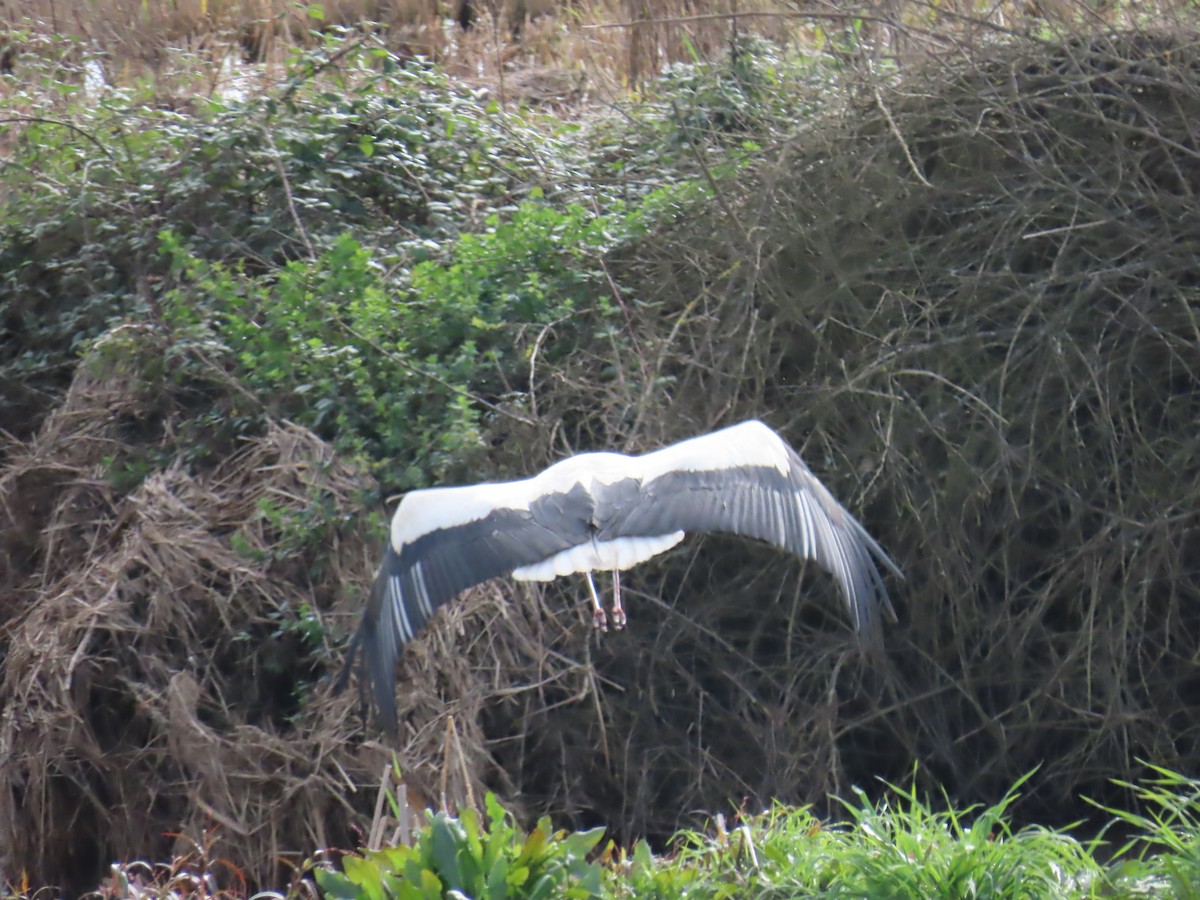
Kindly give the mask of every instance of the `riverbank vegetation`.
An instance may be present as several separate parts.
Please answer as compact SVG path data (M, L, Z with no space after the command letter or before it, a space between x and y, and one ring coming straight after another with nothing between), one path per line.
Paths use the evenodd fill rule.
M456 8L377 28L328 7L284 7L244 20L212 0L182 26L188 6L97 4L68 21L14 11L0 59L0 695L0 876L19 895L49 884L72 896L94 889L116 861L112 894L181 872L195 885L308 888L328 849L369 845L380 773L399 764L410 805L461 810L379 865L429 867L446 888L450 859L478 853L493 828L512 882L534 850L556 875L636 896L846 895L999 896L1188 895L1198 748L1200 496L1200 334L1196 275L1200 43L1187 6L923 7L808 12L790 5L563 4L548 18L490 4L465 29ZM828 579L760 547L712 536L628 574L631 630L597 639L576 584L482 586L446 611L400 663L401 739L383 743L350 696L329 693L397 494L414 487L519 476L582 449L643 450L752 416L778 427L898 561L907 578L891 585L901 617L876 656L859 651ZM247 20L265 32L257 55L239 41ZM128 860L177 860L154 874Z

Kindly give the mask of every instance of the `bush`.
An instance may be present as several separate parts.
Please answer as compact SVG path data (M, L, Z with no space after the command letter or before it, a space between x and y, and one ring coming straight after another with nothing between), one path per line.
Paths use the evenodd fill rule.
M529 412L526 390L531 348L551 328L555 336L541 352L550 365L573 352L614 314L600 261L615 243L625 239L638 220L619 213L599 217L576 205L558 211L534 199L516 209L506 221L492 215L481 234L464 235L442 259L418 262L406 277L388 277L370 251L347 234L337 238L316 259L290 262L269 275L251 275L242 268L197 258L172 231L161 234L175 287L160 300L164 321L176 335L176 348L208 366L218 359L232 377L274 414L305 424L347 454L373 460L384 486L404 490L477 470L485 421L500 415L525 420Z
M645 399L648 444L693 433L683 425L762 415L786 435L895 558L908 579L894 587L902 624L888 632L886 658L859 655L827 627L818 587L783 559L710 539L707 552L680 552L629 575L653 596L687 596L675 612L642 611L602 675L652 695L653 717L639 692L604 694L605 718L560 712L539 726L546 766L563 747L587 747L622 734L622 768L593 770L588 797L612 797L603 817L625 816L631 833L669 832L679 807L710 808L733 795L817 801L841 785L899 778L914 757L928 780L963 802L991 802L1020 774L1041 765L1019 813L1056 825L1088 816L1081 793L1117 806L1142 768L1135 755L1187 771L1200 759L1200 720L1194 700L1200 651L1199 535L1189 517L1200 502L1200 359L1196 351L1198 221L1191 208L1200 180L1190 122L1200 115L1195 36L1131 34L1051 45L1023 41L949 68L930 69L780 148L779 156L725 184L707 211L652 234L613 269L619 282L660 304L633 327L656 352L661 389ZM686 750L697 733L706 736L703 755ZM558 410L586 402L578 395L558 397ZM661 830L646 815L662 807Z
M173 288L168 258L159 252L159 232L169 229L192 256L254 275L273 273L290 261L318 256L348 231L391 269L437 253L442 242L481 224L493 210L507 209L538 182L539 172L512 128L486 112L435 72L332 43L318 58L296 58L290 86L279 94L224 101L193 98L179 110L156 103L142 91L108 91L89 104L75 99L57 118L23 117L0 133L12 148L1 173L6 189L0 199L0 317L8 334L0 354L0 417L32 424L46 404L44 392L61 393L81 344L119 320L153 318L155 295Z
M811 122L814 116L839 101L840 69L825 56L786 51L754 35L743 34L717 60L672 64L637 100L625 104L624 115L599 118L585 131L585 157L580 164L591 173L586 189L603 196L642 197L665 187L693 182L709 191L739 170L761 159L763 148Z

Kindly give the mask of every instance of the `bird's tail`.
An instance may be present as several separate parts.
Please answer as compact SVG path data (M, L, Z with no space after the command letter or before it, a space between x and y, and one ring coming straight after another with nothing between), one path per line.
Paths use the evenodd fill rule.
M381 633L380 625L384 612L389 574L396 555L389 542L374 582L359 626L348 647L343 667L333 685L333 694L345 691L361 651L362 657L358 669L360 677L360 697L365 707L369 706L367 690L368 684L375 696L375 705L381 724L389 734L395 734L397 730L394 690L394 674L395 652L388 654L382 646L388 636Z

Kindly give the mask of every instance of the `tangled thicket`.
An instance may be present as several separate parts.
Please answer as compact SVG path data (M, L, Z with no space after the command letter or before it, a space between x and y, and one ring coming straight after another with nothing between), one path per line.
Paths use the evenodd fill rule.
M890 91L867 85L863 101L789 142L749 180L726 186L704 212L639 247L618 275L642 299L633 328L644 348L646 394L631 398L614 388L610 426L655 438L676 437L748 414L763 414L785 431L904 568L902 625L888 634L887 660L856 656L840 631L816 631L813 598L802 603L791 563L723 542L686 550L640 583L655 597L681 598L660 617L635 604L636 631L611 650L620 663L600 670L623 689L604 693L602 722L579 711L561 730L563 746L608 744L585 783L606 814L636 830L668 828L678 811L744 798L818 799L827 789L901 778L916 759L926 780L965 802L995 798L1020 775L1041 766L1018 813L1060 823L1088 815L1078 796L1115 799L1109 778L1137 775L1139 758L1188 769L1200 761L1200 518L1200 282L1195 263L1200 246L1199 49L1194 35L1125 35L995 49L972 64L929 68Z
M522 697L518 677L537 688L576 671L547 649L564 640L535 606L503 603L495 586L480 588L404 659L411 689L399 703L408 728L397 747L355 740L361 729L350 696L330 697L327 676L335 661L328 639L344 636L354 624L378 543L359 526L368 480L337 461L329 447L308 430L266 416L258 435L224 435L196 422L215 409L230 419L252 401L221 370L187 359L157 326L122 326L103 338L81 363L68 394L28 441L10 444L0 475L0 615L7 624L0 682L0 875L80 893L92 888L113 859L163 859L201 845L258 884L279 884L316 848L356 846L363 839L381 774L395 761L416 798L479 799L482 773L489 771L479 712L495 696Z
M719 537L690 542L625 577L632 628L597 641L574 588L485 587L443 615L402 661L400 763L420 793L466 795L488 784L521 809L630 834L664 835L700 809L811 799L912 771L964 802L1000 797L1016 777L1040 765L1019 813L1055 821L1080 818L1079 793L1111 799L1110 777L1135 775L1139 758L1186 771L1200 761L1200 520L1200 323L1198 319L1200 52L1194 36L1127 34L1097 40L995 47L975 62L928 68L897 86L864 83L863 99L775 144L769 160L608 265L622 296L623 335L545 364L528 337L537 428L501 417L490 424L501 468L537 468L557 447L643 449L756 414L782 430L907 572L894 588L902 622L887 633L885 655L864 658L844 624L830 580L768 550ZM271 878L276 853L353 841L347 822L372 799L351 796L345 778L369 785L390 755L377 741L356 743L347 701L326 696L320 636L352 627L328 612L340 598L356 609L375 546L347 524L359 485L313 436L280 422L197 468L172 464L191 410L237 394L236 386L146 379L164 338L152 329L116 335L128 352L103 353L32 439L10 449L0 475L5 643L0 699L0 867L19 864L46 882L123 855L160 853L161 833L216 824L234 839L226 853L258 878ZM303 602L335 628L307 630Z
M321 845L344 829L350 808L337 756L346 730L308 731L314 712L299 702L313 678L312 635L301 628L304 603L319 617L348 573L361 569L361 542L339 541L339 518L359 489L355 475L337 466L327 448L308 432L282 422L228 452L223 462L200 476L175 463L152 467L154 451L178 452L178 428L187 407L211 402L211 390L175 390L145 380L144 362L164 352L159 335L126 327L79 370L68 395L27 444L11 448L0 476L4 578L6 649L3 660L0 774L6 800L0 818L0 870L76 891L89 889L108 862L138 854L168 859L174 831L196 840L213 824L229 839L239 840L255 874L270 873L272 853L287 847ZM331 539L321 571L281 549L284 529L270 511L301 517ZM280 727L296 717L306 735L298 739Z

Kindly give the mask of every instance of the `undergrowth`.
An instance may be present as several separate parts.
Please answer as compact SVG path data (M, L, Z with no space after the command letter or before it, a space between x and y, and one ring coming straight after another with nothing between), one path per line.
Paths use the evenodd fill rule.
M1138 810L1110 810L1110 829L1127 835L1118 842L1101 835L1082 841L1065 829L1011 826L1010 813L1028 776L1019 780L996 805L956 809L944 798L935 805L911 788L894 786L874 803L859 791L839 821L816 817L810 809L777 805L760 813L739 815L732 823L717 815L707 830L676 834L671 852L656 855L644 840L625 850L605 839L603 828L574 832L554 830L547 818L526 832L490 793L485 800L485 817L468 808L457 817L429 810L407 844L350 853L323 852L296 866L294 879L284 890L256 894L262 898L320 896L337 900L439 900L446 897L479 900L585 900L589 898L637 898L641 900L711 900L812 897L1013 900L1200 896L1200 861L1194 852L1200 832L1200 781L1160 768L1157 777L1138 786ZM169 865L123 864L92 897L245 897L245 880L207 845L199 844ZM27 897L22 885L13 885L6 897Z
M601 867L588 858L603 837L603 827L581 832L554 831L548 818L543 818L528 834L516 825L492 794L486 795L487 825L483 824L474 810L467 809L456 819L443 812L428 814L427 823L411 846L400 846L344 857L341 873L325 869L316 870L316 881L330 900L382 900L389 897L404 900L463 896L484 900L569 898L575 900L601 896Z
M340 527L367 504L347 471L329 488L308 481L336 470L317 434L391 490L496 474L588 446L647 447L738 415L772 415L822 471L834 472L910 576L887 667L858 666L815 603L801 604L798 570L743 553L681 552L634 577L633 592L690 602L644 609L649 628L601 648L551 639L539 594L505 595L484 619L455 619L415 652L408 757L427 766L447 710L467 709L468 780L502 773L528 810L599 819L628 834L669 835L685 812L730 795L828 797L865 772L895 775L917 756L958 796L995 798L1018 772L1046 760L1027 810L1076 816L1068 801L1131 766L1130 746L1181 767L1194 757L1193 548L1195 386L1193 154L1194 40L1035 43L891 92L889 76L864 81L857 106L821 90L837 69L744 40L719 64L672 69L611 119L516 118L419 61L402 62L369 38L324 36L266 94L164 97L137 87L91 93L81 72L46 71L55 104L18 85L0 135L0 413L11 470L4 472L6 597L19 597L1 656L12 708L0 766L8 844L44 882L80 878L183 821L208 817L187 792L201 782L215 816L238 816L251 836L233 849L261 883L278 853L319 832L342 833L355 810L339 802L361 728L319 689L328 610L341 590L356 602L370 563ZM1112 814L1141 837L1097 875L1096 847L1051 830L1009 827L1009 798L980 812L937 813L910 791L849 805L847 824L777 811L683 843L674 860L654 860L645 846L618 861L649 897L876 892L896 896L1085 896L1090 891L1188 891L1194 879L1191 788L1166 777L1145 795L1158 813ZM107 364L72 385L85 347ZM470 840L470 829L442 820L443 846ZM835 115L807 134L817 95ZM703 860L737 861L710 884Z
M283 89L239 99L189 97L182 109L166 108L144 90L109 90L85 99L71 93L58 116L14 115L0 134L9 151L0 174L0 288L7 339L0 360L0 377L7 385L0 414L18 419L64 386L80 345L123 320L155 320L160 297L177 287L178 257L162 251L160 232L173 232L179 251L248 277L295 278L293 264L314 265L327 253L337 254L347 233L370 250L381 281L419 259L436 256L463 231L482 226L493 211L510 209L539 184L541 169L513 134L514 124L486 112L434 70L331 41L330 45L297 60ZM29 105L35 109L39 90L31 88ZM201 307L209 298L191 297Z
M343 597L355 603L367 562L359 532L382 533L380 494L503 471L548 453L555 436L538 405L572 366L597 364L594 393L633 389L645 378L633 322L658 302L624 289L609 259L663 221L685 218L712 197L716 179L752 160L745 143L782 108L779 94L745 87L770 82L774 57L765 53L674 72L614 121L578 123L510 115L420 61L402 62L364 36L328 36L291 60L284 82L261 94L163 96L153 84L99 87L65 50L33 78L4 84L13 114L0 124L0 408L0 499L19 514L0 524L0 552L15 563L0 575L18 626L0 653L8 696L37 696L38 722L22 721L0 775L35 787L0 805L0 867L19 856L35 881L73 893L95 882L97 868L136 852L162 858L172 830L191 833L210 808L253 829L253 837L226 848L229 864L258 884L273 878L281 852L311 841L312 830L343 834L352 805L328 802L331 772L361 780L361 753L345 739L354 724L344 697L332 701L320 687L332 645L346 632L332 607ZM741 118L705 135L685 113L726 88ZM106 764L90 773L57 758L68 733L86 735ZM66 691L88 659L80 640L121 661L89 670L91 691ZM112 883L133 892L179 873L149 864ZM104 782L103 801L79 802L77 784ZM52 576L46 560L93 560ZM204 792L208 807L188 806L183 791ZM124 808L153 809L145 818L121 818ZM429 759L422 742L405 759Z
M1200 812L1200 782L1159 768L1160 778L1140 787L1141 812L1111 810L1111 826L1131 836L1116 848L1103 836L1081 841L1065 829L1011 825L1010 814L1029 775L1019 780L997 804L956 810L944 796L938 804L919 796L915 787L892 787L876 802L858 790L840 822L819 818L810 809L780 806L727 823L718 816L709 831L678 833L671 853L657 856L643 840L627 851L601 842L599 830L556 835L543 846L545 821L529 836L512 826L492 797L487 798L491 827L484 839L473 812L455 827L443 814L432 815L412 846L345 859L346 877L318 872L317 881L334 896L348 898L383 897L374 889L407 867L405 885L390 896L433 898L465 882L461 870L485 874L494 859L529 856L532 843L542 858L555 858L563 872L574 862L578 878L549 891L550 878L507 885L507 892L484 886L479 874L471 897L626 897L653 900L798 897L979 898L1057 898L1160 896L1195 897L1200 868L1195 852ZM585 860L591 848L605 875L602 892Z
M536 196L503 219L493 215L482 232L463 236L442 258L421 260L402 272L388 273L370 250L349 234L338 236L316 258L290 262L271 274L250 274L244 268L207 260L186 249L176 232L162 232L163 252L170 257L173 287L159 300L162 320L174 337L174 350L199 366L220 365L269 411L309 426L347 456L373 461L383 484L403 490L466 474L478 461L486 420L502 417L526 420L529 356L535 343L542 343L545 360L562 359L613 316L614 304L606 299L600 260L630 230L632 219L619 213L599 217L576 205L554 210Z
M90 341L123 321L166 328L177 373L238 384L245 403L198 414L211 438L181 447L191 464L220 451L231 435L260 433L263 414L276 414L301 422L379 471L387 488L402 490L473 470L487 444L486 423L499 417L528 423L533 362L553 363L600 338L620 345L621 292L603 263L616 247L711 198L714 180L752 160L756 136L803 108L788 73L801 71L763 43L745 40L723 62L674 68L638 103L584 125L511 115L467 92L421 61L402 63L368 40L327 35L319 47L295 55L280 89L243 97L208 96L164 104L148 84L87 96L55 66L13 103L35 109L39 92L61 91L57 115L14 115L0 130L11 154L0 169L0 307L7 335L0 356L0 414L23 436L69 381L73 362Z

